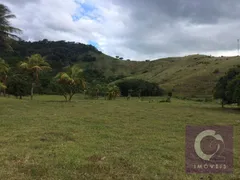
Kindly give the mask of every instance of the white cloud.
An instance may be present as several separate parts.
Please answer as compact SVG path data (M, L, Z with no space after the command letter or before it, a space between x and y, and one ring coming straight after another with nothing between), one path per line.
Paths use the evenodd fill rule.
M12 11L18 17L11 21L13 25L22 29L23 31L22 37L26 40L39 40L44 39L73 41L87 43L91 40L97 42L100 50L107 54L114 56L118 55L123 57L137 60L156 59L160 57L184 55L195 53L208 53L206 54L236 55L236 41L240 24L237 18L240 14L237 10L240 4L237 0L232 0L228 4L222 0L210 2L206 0L199 2L196 0L171 0L167 1L161 0L151 0L147 1L141 0L133 0L131 1L125 0L36 0L2 0ZM73 21L72 16L80 17L80 19Z

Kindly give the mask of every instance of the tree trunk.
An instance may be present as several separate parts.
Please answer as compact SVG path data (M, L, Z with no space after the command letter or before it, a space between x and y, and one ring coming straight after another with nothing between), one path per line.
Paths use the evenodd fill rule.
M74 94L71 94L69 97L69 102L70 102Z
M68 101L70 102L74 94L71 90L71 92L69 96L69 100Z
M224 103L223 99L221 103L222 107L223 109L224 107Z
M31 92L31 101L33 99L34 87L34 83L32 83Z
M3 96L6 97L6 89L3 89Z
M98 100L98 91L96 91L96 97Z
M66 103L68 100L67 95L65 94L62 95L64 96Z
M22 95L20 95L20 99L22 99Z
M7 80L7 76L6 74L3 80L3 83L6 87ZM6 96L6 89L3 89L3 94L5 98Z

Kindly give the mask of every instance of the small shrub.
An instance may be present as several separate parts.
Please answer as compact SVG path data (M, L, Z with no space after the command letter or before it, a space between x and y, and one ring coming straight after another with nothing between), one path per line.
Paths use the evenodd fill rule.
M168 92L168 96L171 97L172 97L172 92Z
M220 71L218 68L213 71L214 74L218 74Z
M205 102L212 102L214 100L211 98L205 98Z

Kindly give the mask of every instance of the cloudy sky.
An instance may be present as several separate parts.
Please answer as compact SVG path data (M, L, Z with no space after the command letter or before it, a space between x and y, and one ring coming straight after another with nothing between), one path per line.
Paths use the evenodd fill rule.
M170 56L179 56L191 54L209 54L218 56L223 55L228 56L237 55L237 39L240 38L240 0L0 0L0 3L7 5L17 18L11 21L13 25L22 29L24 33L20 36L24 39L32 41L45 39L54 40L62 40L80 42L93 45L106 54L114 56L118 55L128 59L138 60L153 59Z

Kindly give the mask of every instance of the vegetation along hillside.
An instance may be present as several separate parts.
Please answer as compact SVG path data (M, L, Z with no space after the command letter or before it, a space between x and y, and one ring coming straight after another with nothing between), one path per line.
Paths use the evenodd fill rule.
M178 95L191 97L196 96L205 96L212 95L212 91L218 79L225 74L225 73L229 68L240 65L240 57L217 57L201 55L193 55L182 57L167 58L150 61L147 60L143 62L127 60L122 60L104 54L91 45L87 45L79 43L60 41L50 41L46 40L35 42L15 41L11 44L14 51L4 51L0 52L0 56L11 66L12 66L25 59L32 54L41 54L47 61L53 69L52 73L56 73L60 71L65 67L69 65L78 64L85 70L89 81L95 80L111 82L120 81L124 78L133 78L145 80L151 82L156 83L161 87L168 91L173 90L174 94Z
M136 72L130 78L138 78L159 84L163 89L173 90L177 95L190 96L188 97L197 96L211 96L214 87L219 78L223 76L229 69L240 65L240 57L216 57L201 55L191 55L191 56L161 59L153 61L147 62L141 62L136 65Z

